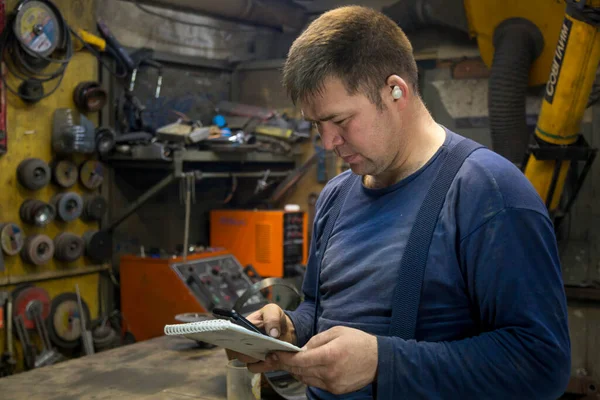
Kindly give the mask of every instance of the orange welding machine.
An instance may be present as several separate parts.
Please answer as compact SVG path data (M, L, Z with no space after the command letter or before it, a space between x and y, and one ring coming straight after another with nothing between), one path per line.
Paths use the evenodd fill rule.
M290 271L297 271L298 266L304 266L307 261L308 248L307 227L307 217L305 212L299 211L292 212L281 210L212 210L210 214L210 247L224 247L236 257L243 266L250 265L263 277L282 277L290 275Z

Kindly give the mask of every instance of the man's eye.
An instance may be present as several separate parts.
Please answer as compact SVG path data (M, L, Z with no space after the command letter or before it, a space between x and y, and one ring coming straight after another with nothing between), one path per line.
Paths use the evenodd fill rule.
M348 118L337 121L334 121L334 122L336 125L340 125L344 123L344 122L348 120L346 119Z

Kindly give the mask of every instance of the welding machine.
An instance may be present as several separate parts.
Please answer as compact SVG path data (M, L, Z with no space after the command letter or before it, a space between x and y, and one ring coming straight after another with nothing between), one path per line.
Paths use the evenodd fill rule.
M307 261L308 246L307 231L307 218L306 213L301 211L267 210L211 210L210 215L210 247L224 247L236 257L242 265L251 265L263 277L280 277L289 276L291 271L297 271L298 266L304 266Z
M127 329L135 336L137 341L145 340L163 335L165 324L181 323L175 319L179 315L196 313L201 314L210 313L214 307L233 308L236 302L254 284L244 272L243 268L233 255L225 251L208 251L189 255L185 260L181 257L171 257L159 258L122 255L120 262L121 309ZM256 294L247 300L244 307L238 311L244 315L267 304L267 299L261 294Z

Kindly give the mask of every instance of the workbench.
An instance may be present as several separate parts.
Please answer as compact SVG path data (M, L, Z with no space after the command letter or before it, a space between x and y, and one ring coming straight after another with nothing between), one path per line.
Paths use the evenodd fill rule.
M188 400L194 399L211 400L226 399L226 353L222 348L202 349L193 340L172 336L163 336L83 357L36 369L0 379L0 396L3 400L22 399L66 400L103 399Z

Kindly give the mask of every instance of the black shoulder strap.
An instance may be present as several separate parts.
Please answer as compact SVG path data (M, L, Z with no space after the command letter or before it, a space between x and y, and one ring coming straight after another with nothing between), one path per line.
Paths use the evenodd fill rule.
M320 274L323 257L325 253L330 236L345 199L352 185L356 181L354 175L350 174L340 185L338 194L333 203L329 212L330 214L326 222L323 230L321 242L319 248L320 248L319 261L317 265L316 277L315 300L315 309L312 334L316 336L317 332L318 313L320 298L320 292L319 288L320 284Z
M440 212L451 184L466 158L475 150L483 146L469 139L465 138L450 150L430 188L420 208L407 242L401 262L397 285L395 289L392 306L392 315L390 327L390 335L397 336L407 340L414 339L423 278L430 245Z

